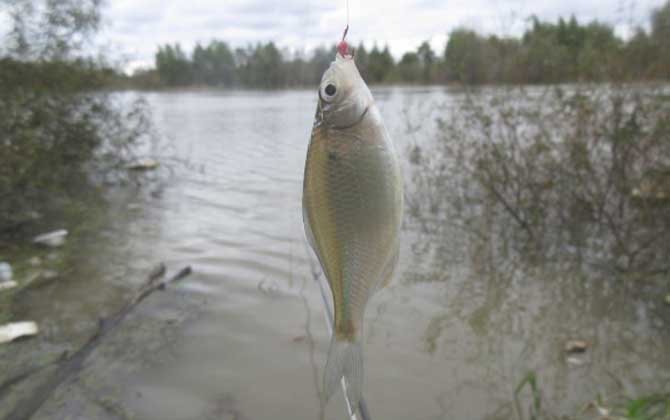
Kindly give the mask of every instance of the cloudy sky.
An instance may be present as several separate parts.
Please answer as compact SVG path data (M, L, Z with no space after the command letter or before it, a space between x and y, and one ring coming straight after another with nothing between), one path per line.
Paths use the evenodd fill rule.
M124 68L129 69L152 65L154 53L158 44L179 42L189 51L197 41L206 42L215 38L225 40L234 46L242 46L259 41L274 40L279 46L297 50L309 50L315 46L334 43L341 34L346 20L346 0L107 0L105 8L105 27L97 41L116 57L125 60ZM398 58L406 51L414 49L424 40L429 40L434 48L440 52L444 47L448 32L458 26L465 26L488 33L517 34L523 31L528 16L534 14L545 20L574 14L582 21L597 19L615 24L618 32L625 35L631 26L646 23L649 10L662 4L665 0L379 0L350 0L350 41L357 44L362 40L367 46L388 44L393 54Z

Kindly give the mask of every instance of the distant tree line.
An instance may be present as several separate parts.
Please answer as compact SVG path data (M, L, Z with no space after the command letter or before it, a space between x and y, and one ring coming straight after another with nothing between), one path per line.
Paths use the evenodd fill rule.
M244 48L233 48L226 42L215 40L206 45L197 44L190 54L186 53L179 43L160 46L155 55L155 69L138 71L131 78L139 84L150 87L170 86L234 86L256 88L271 88L313 85L318 83L324 71L334 58L336 51L335 46L318 48L311 52L308 58L301 54L292 54L286 51L282 51L272 42L262 43ZM382 83L395 80L391 73L396 67L392 56L387 46L381 49L376 46L369 51L361 44L355 51L356 59L359 69L366 79L373 83ZM426 42L426 48L431 49Z
M552 83L585 81L670 79L670 0L664 6L651 12L650 30L639 27L629 39L619 38L611 25L599 22L580 23L574 16L567 20L562 18L555 23L532 17L530 26L521 37L486 36L466 28L459 28L451 32L445 50L440 54L433 51L429 43L424 41L415 51L405 53L396 63L387 46L367 49L361 44L355 50L357 66L368 84L389 83L429 84L450 83L473 84L500 83ZM244 48L233 48L225 41L215 40L206 45L198 44L190 54L183 50L179 43L160 46L155 56L155 69L139 71L131 79L137 84L150 87L203 85L210 86L233 86L257 88L276 88L298 86L314 86L335 55L335 46L317 48L308 56L281 51L273 42L262 43Z
M444 63L444 73L446 80L468 84L497 83L555 83L575 81L589 81L670 79L670 1L663 7L653 12L650 32L638 27L630 39L624 40L617 36L611 26L595 21L583 26L573 17L566 21L562 18L556 23L543 22L533 16L531 25L521 38L490 36L486 37L467 29L459 29L452 32L445 50Z

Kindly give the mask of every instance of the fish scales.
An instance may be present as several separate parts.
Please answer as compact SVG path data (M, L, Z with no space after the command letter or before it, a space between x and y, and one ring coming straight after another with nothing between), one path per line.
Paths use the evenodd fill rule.
M378 153L376 144L367 144L358 137L321 127L315 127L307 161L307 171L310 175L305 185L308 211L319 254L323 255L322 264L335 299L335 332L344 338L352 340L361 321L362 310L367 302L369 293L379 280L388 256L387 244L395 239L393 230L388 228L389 223L393 223L393 203L389 201L394 198L393 186L389 183L383 166L387 165L388 156ZM338 142L357 143L344 152Z
M333 335L324 377L324 395L326 399L333 393L342 377L347 380L347 390L352 404L357 405L362 392L363 371L362 340L363 318L368 300L379 287L388 283L392 277L398 257L399 234L402 215L402 181L399 167L393 146L371 94L357 70L352 57L340 52L324 75L319 90L319 100L306 160L303 199L303 213L307 237L321 264L332 292L335 318Z

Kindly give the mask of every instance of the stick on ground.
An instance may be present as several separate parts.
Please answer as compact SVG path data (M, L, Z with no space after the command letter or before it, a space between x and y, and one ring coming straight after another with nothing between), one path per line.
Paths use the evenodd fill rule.
M56 366L55 371L27 397L20 401L12 411L7 418L14 420L29 420L48 399L59 386L69 378L80 371L84 362L110 332L116 329L135 307L155 291L164 289L167 285L181 280L191 274L192 270L190 266L185 267L168 279L162 280L166 272L165 264L161 263L153 270L133 298L120 310L106 319L101 319L97 330L79 350L54 362ZM33 373L41 371L40 367L13 378L7 383L0 385L0 390L6 391L13 386L27 378ZM1 401L7 395L0 395Z

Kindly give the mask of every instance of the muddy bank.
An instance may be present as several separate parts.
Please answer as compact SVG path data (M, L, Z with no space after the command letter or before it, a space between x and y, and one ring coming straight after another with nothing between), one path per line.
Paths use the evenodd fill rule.
M73 355L98 331L99 321L118 311L133 295L159 257L146 249L137 251L128 233L141 219L153 217L152 209L158 203L151 193L152 189L116 188L92 196L82 197L78 204L66 207L57 212L41 218L9 235L4 235L0 250L3 261L8 261L12 268L12 277L18 286L0 293L0 323L34 320L40 328L37 336L23 338L0 346L0 384L5 384L0 390L0 418L16 418L17 413L26 411L25 400L50 391L49 381L55 386L54 376L62 362ZM54 226L65 227L68 231L67 239L57 244L35 243L34 237ZM186 317L186 306L175 309L167 325L171 327ZM115 347L131 354L136 345L122 338L122 343ZM61 387L70 387L68 380L53 394L57 396ZM114 343L117 332L110 334L109 342ZM97 348L89 360L97 360ZM88 377L84 371L75 381ZM160 333L167 336L169 327ZM86 366L98 363L87 360ZM149 238L152 232L144 231Z
M166 298L149 296L159 288L143 288L143 292L110 317L100 321L99 327L79 349L71 351L65 350L59 354L53 349L48 349L34 341L26 341L12 344L15 355L22 354L26 356L13 359L16 373L6 376L15 380L0 387L0 397L3 401L0 416L13 419L48 418L134 418L122 405L115 404L114 395L122 391L123 375L153 360L152 356L170 345L171 339L183 323L196 316L199 302L172 296ZM188 275L191 271L179 273L167 281L171 289L179 278ZM29 356L36 351L43 353L40 359ZM140 308L139 303L143 303L147 308Z

